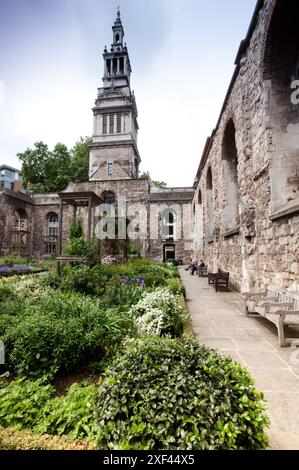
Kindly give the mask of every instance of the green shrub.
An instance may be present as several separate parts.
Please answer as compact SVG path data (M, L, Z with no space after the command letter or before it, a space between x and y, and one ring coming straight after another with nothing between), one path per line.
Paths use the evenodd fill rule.
M143 288L139 287L135 284L125 284L121 282L117 281L108 285L105 291L105 295L102 300L103 304L107 307L117 306L121 306L124 308L128 308L139 301L144 293Z
M109 286L122 284L122 278L133 278L137 282L138 277L142 277L144 281L145 287L150 289L158 287L167 286L168 280L174 280L178 275L177 269L171 266L169 267L142 259L134 259L125 264L105 265L96 265L92 267L85 265L81 265L77 267L64 266L62 272L62 276L51 275L42 279L43 285L61 289L65 291L72 291L94 296L105 296L109 297L110 293L107 290Z
M183 295L185 298L186 296L186 290L184 286L178 280L174 279L166 279L166 285L168 289L172 294L177 295Z
M98 300L90 298L74 293L63 293L50 290L38 299L34 297L26 302L21 314L17 311L8 313L4 311L0 318L0 339L4 342L6 349L6 357L10 370L22 374L53 374L59 371L72 371L78 367L96 359L98 360L111 352L134 327L133 321L129 319L125 312L114 309L103 308ZM17 308L18 303L13 306Z
M83 221L80 219L76 219L70 224L69 231L69 238L68 243L65 249L65 253L69 255L75 255L91 257L95 256L97 252L96 244L92 243L88 243L85 241L83 227Z
M96 400L98 389L96 385L83 382L79 384L75 383L70 387L66 396L57 397L50 400L45 404L41 421L36 423L34 430L39 433L43 434L58 435L58 436L67 435L74 439L85 439L94 440L96 436L97 432L95 414L96 416Z
M256 391L252 380L247 371L228 357L222 357L215 352L193 341L183 341L148 337L143 340L131 341L126 354L117 360L112 367L108 369L99 389L98 404L98 414L99 432L97 446L101 449L189 450L240 449L263 449L267 447L268 441L264 431L269 422L264 413L263 395Z
M40 434L59 435L57 436L67 435L74 439L95 439L97 430L95 417L96 411L96 400L98 389L96 385L85 382L78 384L74 384L70 387L66 396L54 397L54 387L48 384L45 384L43 378L36 381L30 381L23 378L18 378L4 388L0 389L0 426L22 430L29 429L34 432Z
M0 426L18 429L31 429L35 424L41 420L43 413L43 408L54 392L54 388L50 385L45 385L43 378L33 382L29 381L24 378L18 378L3 388L0 388Z
M145 294L141 300L137 304L132 306L129 313L136 321L140 334L144 333L153 334L161 336L165 335L178 336L182 333L183 326L186 316L184 311L181 305L179 305L179 298L171 293L168 289L156 289L155 291Z

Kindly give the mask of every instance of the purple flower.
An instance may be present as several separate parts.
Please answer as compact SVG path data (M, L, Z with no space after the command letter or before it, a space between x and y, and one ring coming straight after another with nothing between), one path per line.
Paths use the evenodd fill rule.
M136 282L135 281L135 279L133 278L129 278L129 282L132 283Z
M139 275L138 280L138 285L143 286L145 286L145 283L141 275L140 277Z
M32 268L27 266L19 265L2 265L4 264L0 265L0 273L5 274L9 274L16 271L19 272L27 272L32 271Z

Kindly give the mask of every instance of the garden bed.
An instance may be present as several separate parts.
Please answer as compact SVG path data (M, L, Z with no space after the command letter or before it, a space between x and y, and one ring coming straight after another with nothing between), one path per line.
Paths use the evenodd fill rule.
M229 358L223 359L214 351L197 344L192 338L190 319L184 305L184 289L179 280L177 268L166 264L162 265L143 260L131 260L128 264L63 267L61 275L14 277L0 281L0 338L6 346L6 365L2 372L9 370L10 378L0 380L0 426L41 434L64 436L98 443L98 448L113 449L261 449L266 447L267 439L264 430L267 424L262 395L257 392L247 371Z

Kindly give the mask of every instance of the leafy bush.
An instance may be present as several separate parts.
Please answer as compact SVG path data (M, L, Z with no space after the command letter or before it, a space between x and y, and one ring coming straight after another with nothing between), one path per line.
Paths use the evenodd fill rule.
M67 435L74 439L95 439L97 431L95 421L96 406L97 386L89 383L74 384L70 387L66 396L57 397L53 397L54 389L51 385L45 384L43 378L32 382L23 378L19 378L0 390L0 426L16 429L29 429L35 433L55 435Z
M126 353L108 370L99 388L98 405L98 414L99 432L97 446L101 449L187 450L240 449L265 449L269 442L264 431L269 422L264 413L263 395L256 390L252 379L247 371L228 357L224 357L194 341L183 341L148 337L144 340L132 341Z
M96 414L96 400L98 389L95 385L84 383L79 384L75 383L70 387L66 396L56 397L46 403L43 412L43 417L41 421L35 425L34 430L42 434L59 435L57 436L67 435L74 439L85 439L94 440L97 432L95 416Z
M11 298L10 302L0 304L1 309L0 324L0 339L4 342L6 349L6 356L10 369L20 374L34 374L41 375L45 373L53 374L59 371L70 371L93 360L98 360L111 352L134 327L133 323L124 312L114 309L102 308L100 301L74 293L64 293L48 290L43 293L37 300L33 295L25 301L20 312L18 293L14 302ZM5 310L7 304L10 308Z
M65 253L69 255L73 255L86 256L90 257L95 256L97 252L97 248L95 244L88 243L85 241L83 229L83 221L80 219L76 219L70 224L69 231L69 240L67 245L65 249Z
M132 306L129 313L136 321L140 333L145 333L158 335L160 336L168 334L172 336L178 336L181 334L185 317L183 309L179 304L178 297L173 295L168 289L158 289L150 293L146 293L143 297L137 304Z
M172 294L177 295L183 295L185 298L186 296L186 290L184 286L177 280L175 279L166 279L166 285L168 289Z
M43 280L44 285L59 288L65 291L72 291L94 296L109 296L108 287L114 284L122 284L123 278L134 279L138 285L138 278L142 278L145 287L150 289L163 286L167 286L169 279L173 280L177 275L177 270L169 269L162 265L155 264L144 260L135 260L126 264L110 265L98 265L91 267L84 265L75 268L66 265L63 269L61 277L53 275Z
M169 265L176 266L176 267L180 265L180 262L178 260L174 259L170 259L164 262L166 263L164 264Z
M0 389L0 426L5 427L9 427L17 429L30 429L40 420L43 412L43 408L54 392L54 388L50 385L45 385L43 378L33 382L28 381L23 378L18 378L5 387Z
M104 297L102 300L103 304L107 307L117 306L121 306L124 308L128 308L139 301L143 294L143 289L139 286L135 284L127 283L129 284L124 284L120 282L115 282L107 286Z

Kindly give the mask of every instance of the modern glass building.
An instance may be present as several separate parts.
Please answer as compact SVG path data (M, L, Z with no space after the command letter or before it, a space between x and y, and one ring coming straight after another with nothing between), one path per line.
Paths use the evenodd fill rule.
M21 187L21 178L20 171L16 169L6 165L0 165L0 191L4 189L19 191Z

